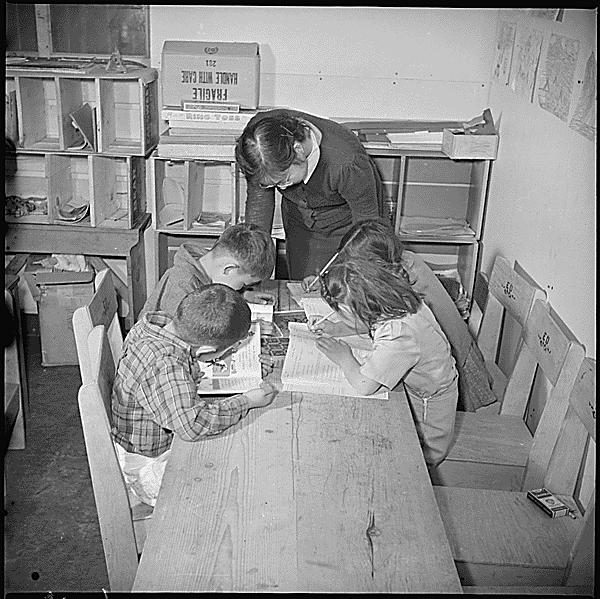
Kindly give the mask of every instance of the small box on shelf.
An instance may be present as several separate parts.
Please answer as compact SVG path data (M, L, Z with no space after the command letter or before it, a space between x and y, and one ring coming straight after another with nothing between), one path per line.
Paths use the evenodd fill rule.
M455 160L468 159L468 160L479 159L496 159L499 142L499 134L471 134L459 129L444 129L442 143L442 151L449 157Z

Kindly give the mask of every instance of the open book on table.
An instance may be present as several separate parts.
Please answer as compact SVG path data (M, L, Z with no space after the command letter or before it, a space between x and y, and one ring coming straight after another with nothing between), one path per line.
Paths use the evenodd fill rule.
M388 399L388 392L386 391L366 396L359 393L348 383L340 367L329 359L316 347L315 342L318 337L309 331L306 324L289 322L289 343L281 375L283 390L290 391L359 397L366 397L372 399ZM371 351L373 343L367 338L354 335L340 338L350 346L357 360L362 363Z
M201 367L205 374L197 386L198 395L220 395L241 393L259 387L262 383L262 374L261 365L258 357L261 350L260 337L260 322L253 322L251 328L251 335L243 342L238 350L212 363L199 362Z

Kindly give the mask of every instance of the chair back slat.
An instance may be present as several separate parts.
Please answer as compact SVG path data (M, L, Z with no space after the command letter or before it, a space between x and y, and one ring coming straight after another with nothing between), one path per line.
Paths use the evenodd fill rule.
M576 382L570 396L569 401L594 442L596 441L596 359L586 358L583 362L579 371Z
M545 301L547 295L520 266L520 274L513 269L504 257L496 256L487 287L487 299L479 298L478 303L486 306L475 338L490 370L494 366L503 372L505 377L510 374L508 370L512 371L522 347L523 328L534 301L538 299ZM513 356L505 366L500 365L508 356ZM484 291L485 283L481 282L479 291L480 295Z
M106 328L110 349L110 354L115 366L122 352L123 334L118 316L118 302L112 274L109 269L104 269L97 274L95 280L95 291L90 303L77 309L73 315L73 328L77 349L80 369L83 385L92 380L88 350L88 336L94 326L103 324Z
M587 358L581 364L569 398L569 404L548 468L544 484L552 492L573 497L579 508L585 511L595 488L595 422L593 416L595 412L595 361Z
M572 428L569 419L565 420L569 406L569 398L576 383L577 377L585 357L585 349L573 336L548 303L537 300L526 323L525 345L534 352L539 365L548 379L549 387L545 403L534 436L526 468L523 489L527 490L542 487L556 444L559 439L563 425ZM572 448L576 457L580 449ZM554 370L558 363L561 369ZM580 460L580 456L571 459Z
M559 320L555 312L548 309L545 303L536 301L532 309L531 318L526 322L524 333L524 341L536 357L537 362L552 385L556 385L567 354L571 345L572 341L559 324Z
M523 327L531 307L535 299L546 300L546 293L539 286L534 286L512 268L507 260L501 256L496 256L489 283L489 289L490 295L498 300L502 305L517 321Z
M112 421L111 410L111 395L116 373L115 368L110 352L109 342L106 333L106 329L104 325L98 325L93 328L88 337L88 347L90 359L90 364L93 380L97 382L102 392L103 399L106 400L105 407L109 420Z
M104 324L93 327L88 338L90 369L92 380L80 388L78 399L86 449L94 493L111 592L131 592L138 565L138 550L128 493L111 435L111 395L115 372Z

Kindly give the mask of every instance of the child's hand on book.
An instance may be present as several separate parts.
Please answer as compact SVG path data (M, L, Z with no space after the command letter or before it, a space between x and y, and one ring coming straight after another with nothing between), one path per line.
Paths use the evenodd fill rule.
M264 381L261 387L245 392L244 395L249 399L251 408L262 407L269 405L274 399L278 392L277 388L272 384Z
M343 369L352 365L355 361L353 353L349 345L343 341L329 337L319 337L315 342L316 347L328 358Z
M260 364L261 362L261 367L262 377L265 378L273 371L276 362L274 357L267 353L260 353L258 357Z

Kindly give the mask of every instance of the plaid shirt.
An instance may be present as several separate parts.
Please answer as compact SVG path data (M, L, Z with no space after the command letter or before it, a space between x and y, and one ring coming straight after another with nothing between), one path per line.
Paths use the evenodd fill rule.
M203 376L200 367L192 352L191 346L163 328L172 320L165 312L151 312L144 315L131 329L124 342L123 352L118 364L112 395L113 438L127 451L153 457L160 455L170 447L174 433L187 441L195 441L206 435L217 434L238 422L249 410L248 398L242 394L206 404L198 395L196 382Z

